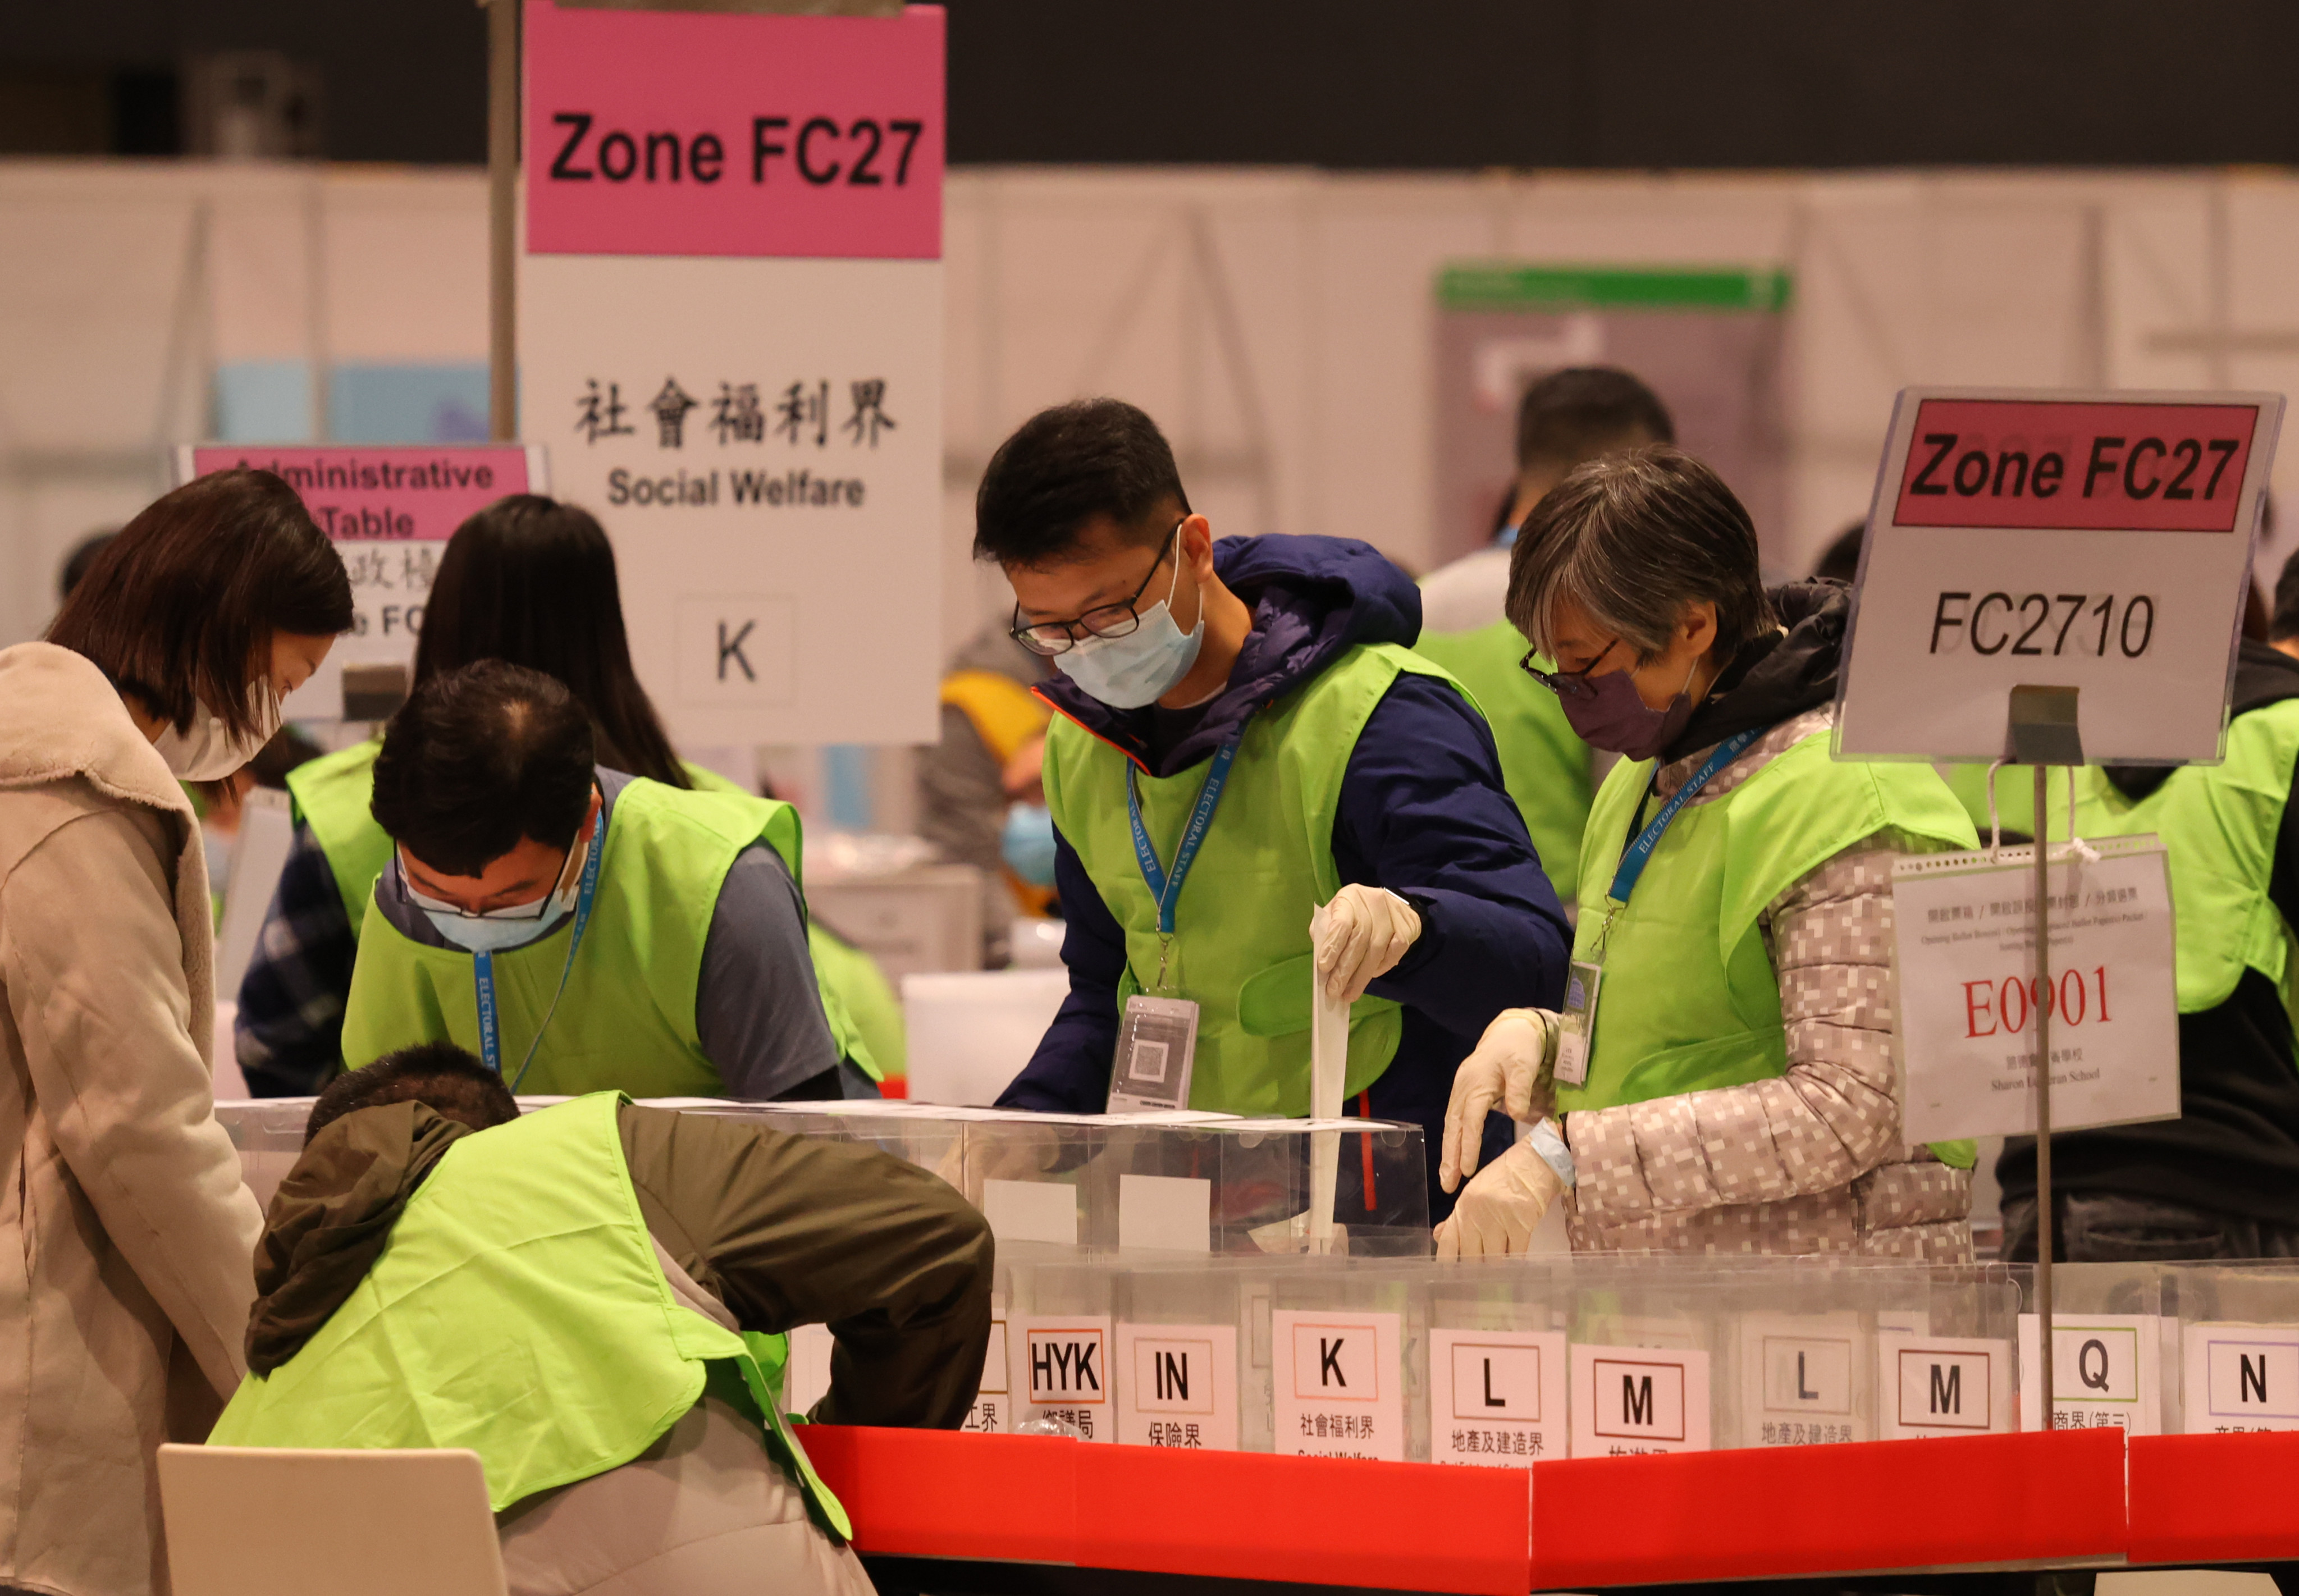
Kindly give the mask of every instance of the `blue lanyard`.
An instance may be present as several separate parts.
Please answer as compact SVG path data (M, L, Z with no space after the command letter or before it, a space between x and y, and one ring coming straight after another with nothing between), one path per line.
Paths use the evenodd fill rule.
M1758 727L1739 733L1721 744L1623 852L1609 894L1617 904L1625 905L1659 841L1680 810L1718 774L1770 727ZM1659 770L1656 765L1647 797L1656 789Z
M1221 796L1245 728L1242 723L1219 745L1183 837L1170 875L1162 868L1143 821L1134 770L1129 766L1129 812L1137 859L1147 885L1158 903L1160 935L1170 937L1174 934L1176 907L1183 882L1199 850Z
M604 850L606 814L603 807L586 856L573 919L569 951L552 1001L537 1029L517 1075L508 1083L514 1093L523 1081L565 989L592 910ZM499 1076L503 1074L499 1033L498 1006L491 950L474 953L478 1025L484 1063Z

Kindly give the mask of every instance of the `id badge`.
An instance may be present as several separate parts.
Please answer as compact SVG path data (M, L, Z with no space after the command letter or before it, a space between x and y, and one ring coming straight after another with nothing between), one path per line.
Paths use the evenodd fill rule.
M1188 1104L1199 1009L1196 1002L1136 994L1126 1001L1108 1101L1108 1112L1117 1114L1184 1109Z
M1595 1016L1602 973L1601 964L1576 960L1570 965L1564 1007L1559 1015L1559 1030L1555 1079L1561 1084L1576 1087L1586 1085Z

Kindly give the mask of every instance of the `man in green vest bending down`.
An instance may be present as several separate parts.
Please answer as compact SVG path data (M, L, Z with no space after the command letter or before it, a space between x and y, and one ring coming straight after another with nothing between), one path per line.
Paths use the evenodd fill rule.
M394 844L363 919L344 1030L344 1060L353 1069L394 1048L444 1039L479 1054L518 1091L547 1094L618 1089L637 1097L731 1096L746 1100L876 1094L847 1060L861 1054L842 1010L826 1015L808 947L797 813L786 805L732 792L684 791L593 766L592 723L563 686L541 673L489 659L427 680L392 719L375 764L373 816Z
M984 1220L942 1181L872 1149L792 1136L733 1119L640 1108L606 1092L522 1117L499 1076L458 1048L436 1044L397 1053L330 1084L312 1109L303 1154L281 1185L258 1248L245 1380L209 1438L214 1445L309 1448L470 1448L482 1459L513 1596L773 1592L862 1596L871 1586L851 1550L845 1509L818 1479L778 1402L784 1333L796 1325L826 1322L837 1342L831 1386L813 1414L826 1423L956 1427L970 1406L988 1341L992 1245Z

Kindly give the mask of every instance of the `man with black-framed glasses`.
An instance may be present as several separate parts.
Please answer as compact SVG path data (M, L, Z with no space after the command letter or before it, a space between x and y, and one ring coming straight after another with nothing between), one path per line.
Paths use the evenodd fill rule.
M1013 636L1057 668L1037 694L1055 711L1043 766L1073 990L1031 1061L1000 1104L1045 1111L1099 1111L1116 1098L1249 1114L1307 1113L1313 991L1351 1002L1347 1090L1352 1112L1426 1125L1432 1170L1453 1071L1492 1016L1533 992L1561 993L1570 932L1502 779L1486 722L1452 678L1408 651L1420 628L1420 597L1407 576L1366 544L1334 537L1215 538L1207 518L1191 511L1165 438L1140 409L1106 398L1042 411L1000 447L977 494L976 558L998 561L1016 593Z

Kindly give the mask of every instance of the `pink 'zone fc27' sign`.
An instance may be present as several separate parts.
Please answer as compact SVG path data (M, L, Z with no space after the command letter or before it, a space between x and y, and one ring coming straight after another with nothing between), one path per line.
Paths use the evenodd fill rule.
M940 258L944 150L944 17L940 6L915 5L892 18L650 12L562 7L553 0L527 0L525 12L527 249L530 254L910 259Z

